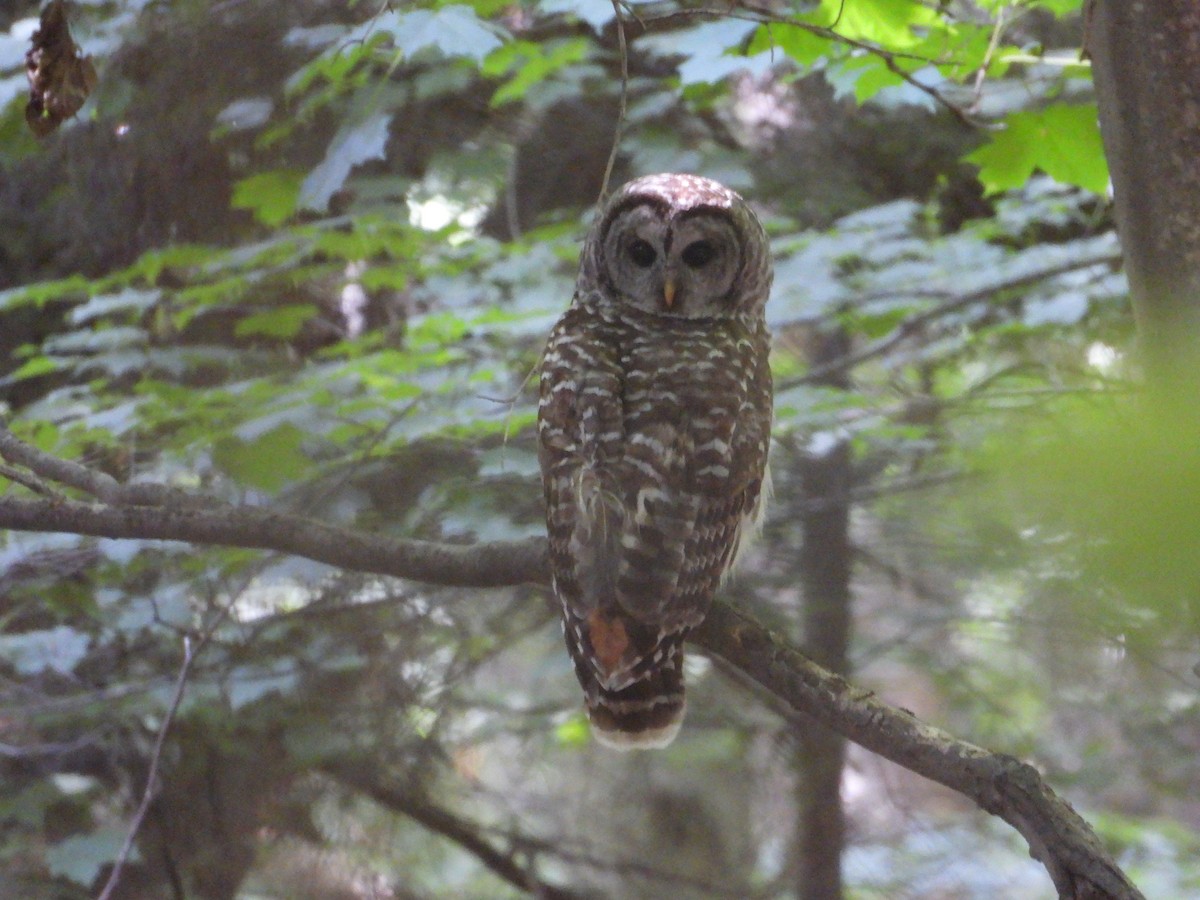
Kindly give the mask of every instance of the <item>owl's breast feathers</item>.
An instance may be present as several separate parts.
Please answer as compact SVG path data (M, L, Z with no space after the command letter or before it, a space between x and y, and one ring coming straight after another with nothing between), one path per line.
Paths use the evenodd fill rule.
M540 458L546 495L551 565L555 591L563 606L565 634L598 739L617 746L662 746L673 737L683 716L682 643L687 633L702 621L721 578L731 569L739 543L760 505L770 427L771 387L766 357L767 336L761 320L664 320L645 315L616 317L579 302L566 313L553 332L543 360L539 422Z

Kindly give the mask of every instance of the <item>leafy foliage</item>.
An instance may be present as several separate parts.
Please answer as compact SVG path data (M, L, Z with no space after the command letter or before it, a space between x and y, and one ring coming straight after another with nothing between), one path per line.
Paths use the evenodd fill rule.
M800 459L823 436L849 440L855 456L857 678L995 748L1027 756L1066 781L1165 885L1195 885L1194 835L1161 824L1191 816L1197 702L1171 676L1187 663L1185 641L1154 645L1188 610L1193 524L1186 434L1121 431L1131 335L1115 237L1099 197L1107 183L1084 67L1053 48L1078 26L1078 0L966 4L826 0L788 12L716 17L650 3L621 8L630 68L617 170L698 169L743 190L763 213L775 249L776 511L734 595L795 634ZM155 481L396 535L462 543L540 534L532 373L548 327L571 296L578 245L608 157L623 86L613 7L607 0L482 1L397 7L240 4L199 14L189 4L90 4L79 12L82 46L105 56L98 96L38 157L27 143L1 143L0 230L27 253L0 256L0 334L9 353L0 380L12 431L38 448L134 482ZM155 820L142 834L132 870L155 886L219 876L252 891L333 896L371 883L435 895L500 896L505 889L462 833L483 836L546 882L609 895L714 890L737 896L787 893L791 728L694 659L690 729L669 752L629 762L592 746L544 598L531 589L464 592L359 576L244 550L10 533L0 546L0 741L17 751L0 768L0 860L37 893L94 890L116 852L177 676L184 636L208 635L169 738ZM1044 884L1033 864L980 823L931 805L920 838L885 803L885 780L859 759L847 879L863 891L1003 896ZM220 160L228 203L202 214L195 179L207 168L164 137L178 130ZM92 206L135 252L113 258L89 255L104 231L69 232ZM162 166L173 190L128 195ZM4 129L22 122L21 96L10 91ZM14 184L58 184L31 203ZM0 61L24 80L20 54ZM1149 558L1161 579L1139 582Z

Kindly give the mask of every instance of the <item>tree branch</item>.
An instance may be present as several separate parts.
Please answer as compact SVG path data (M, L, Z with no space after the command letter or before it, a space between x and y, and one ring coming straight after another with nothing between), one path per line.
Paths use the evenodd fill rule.
M1138 890L1111 858L1089 825L1046 785L1035 768L1008 755L994 753L958 739L877 698L874 693L855 686L812 662L744 613L727 603L716 601L702 626L693 634L693 641L714 653L802 713L885 758L967 796L985 810L1004 819L1026 838L1032 856L1044 864L1062 898L1142 898Z
M822 668L727 602L716 601L693 639L786 703L791 709L804 714L875 753L962 794L1015 827L1026 838L1032 855L1044 864L1063 898L1142 898L1140 893L1111 859L1087 823L1048 788L1034 768L1010 756L994 753L957 739ZM73 501L0 497L0 529L84 534L110 538L158 539L279 551L344 568L446 585L488 587L546 582L545 539L460 546L391 538L328 525L309 518L254 507L179 503L186 496L165 487L174 501L160 505L116 505ZM50 467L17 449L17 461L32 461L44 476ZM77 471L63 469L75 485L88 483ZM9 434L2 447L8 459L16 440Z
M867 344L860 349L777 385L778 391L804 384L817 384L850 370L865 362L885 355L935 321L977 303L983 302L1003 292L1027 287L1047 279L1100 265L1114 265L1122 260L1121 251L1114 249L1045 268L1016 275L1004 281L990 284L978 289L951 296L931 308L910 315L902 320L887 334Z
M196 544L270 550L304 557L336 567L412 579L432 584L469 587L492 587L545 581L545 541L538 539L470 545L456 545L394 538L325 524L310 518L249 506L198 507L178 506L121 506L73 501L34 500L0 497L0 529L37 532L62 532L118 539L174 540Z

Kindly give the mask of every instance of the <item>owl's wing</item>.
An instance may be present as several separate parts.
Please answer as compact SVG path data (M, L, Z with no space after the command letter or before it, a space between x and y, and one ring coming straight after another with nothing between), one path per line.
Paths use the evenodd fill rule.
M692 448L690 434L673 415L659 416L663 407L654 406L649 415L628 417L628 374L618 348L585 312L570 310L552 333L543 357L539 420L539 449L546 499L550 559L555 591L563 607L569 643L606 689L619 690L643 675L664 635L663 616L671 601L702 500L687 485Z
M653 608L647 611L665 634L699 626L719 585L735 565L738 553L757 532L769 487L767 466L772 410L772 389L765 330L758 333L736 333L714 347L694 351L685 344L675 346L687 362L686 376L704 385L700 393L704 402L676 412L679 429L671 446L660 433L654 447L667 446L657 473L663 481L659 505L642 531L642 544L658 552L656 558L643 561L642 584L649 589L641 600ZM660 378L678 397L689 395L683 382L671 383L670 370ZM659 403L660 415L671 415L672 403ZM637 606L630 591L624 603L633 613ZM719 367L707 368L706 361L719 356ZM672 451L684 463L672 465ZM634 437L628 438L627 447L638 447Z
M543 357L539 411L539 453L546 499L550 558L556 593L567 610L582 618L615 593L624 509L612 463L620 458L624 432L622 418L622 380L616 350L598 336L587 319L572 308L553 331Z
M662 420L653 423L641 422L628 434L616 472L621 488L623 513L618 555L618 574L614 599L625 613L660 632L676 630L673 623L664 622L666 612L676 595L680 577L687 567L686 550L695 530L704 499L690 484L695 444L688 423L679 420L668 407L662 410Z

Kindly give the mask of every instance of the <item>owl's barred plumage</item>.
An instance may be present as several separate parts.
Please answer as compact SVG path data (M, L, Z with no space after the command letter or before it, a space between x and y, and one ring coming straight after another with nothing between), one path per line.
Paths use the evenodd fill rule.
M542 363L538 429L554 591L562 605L565 636L597 739L621 748L665 746L676 734L684 714L683 640L704 618L716 588L732 566L741 540L756 521L764 499L772 392L764 311L772 275L765 233L739 195L710 180L688 175L655 175L629 182L606 205L585 242L574 301L551 332Z

